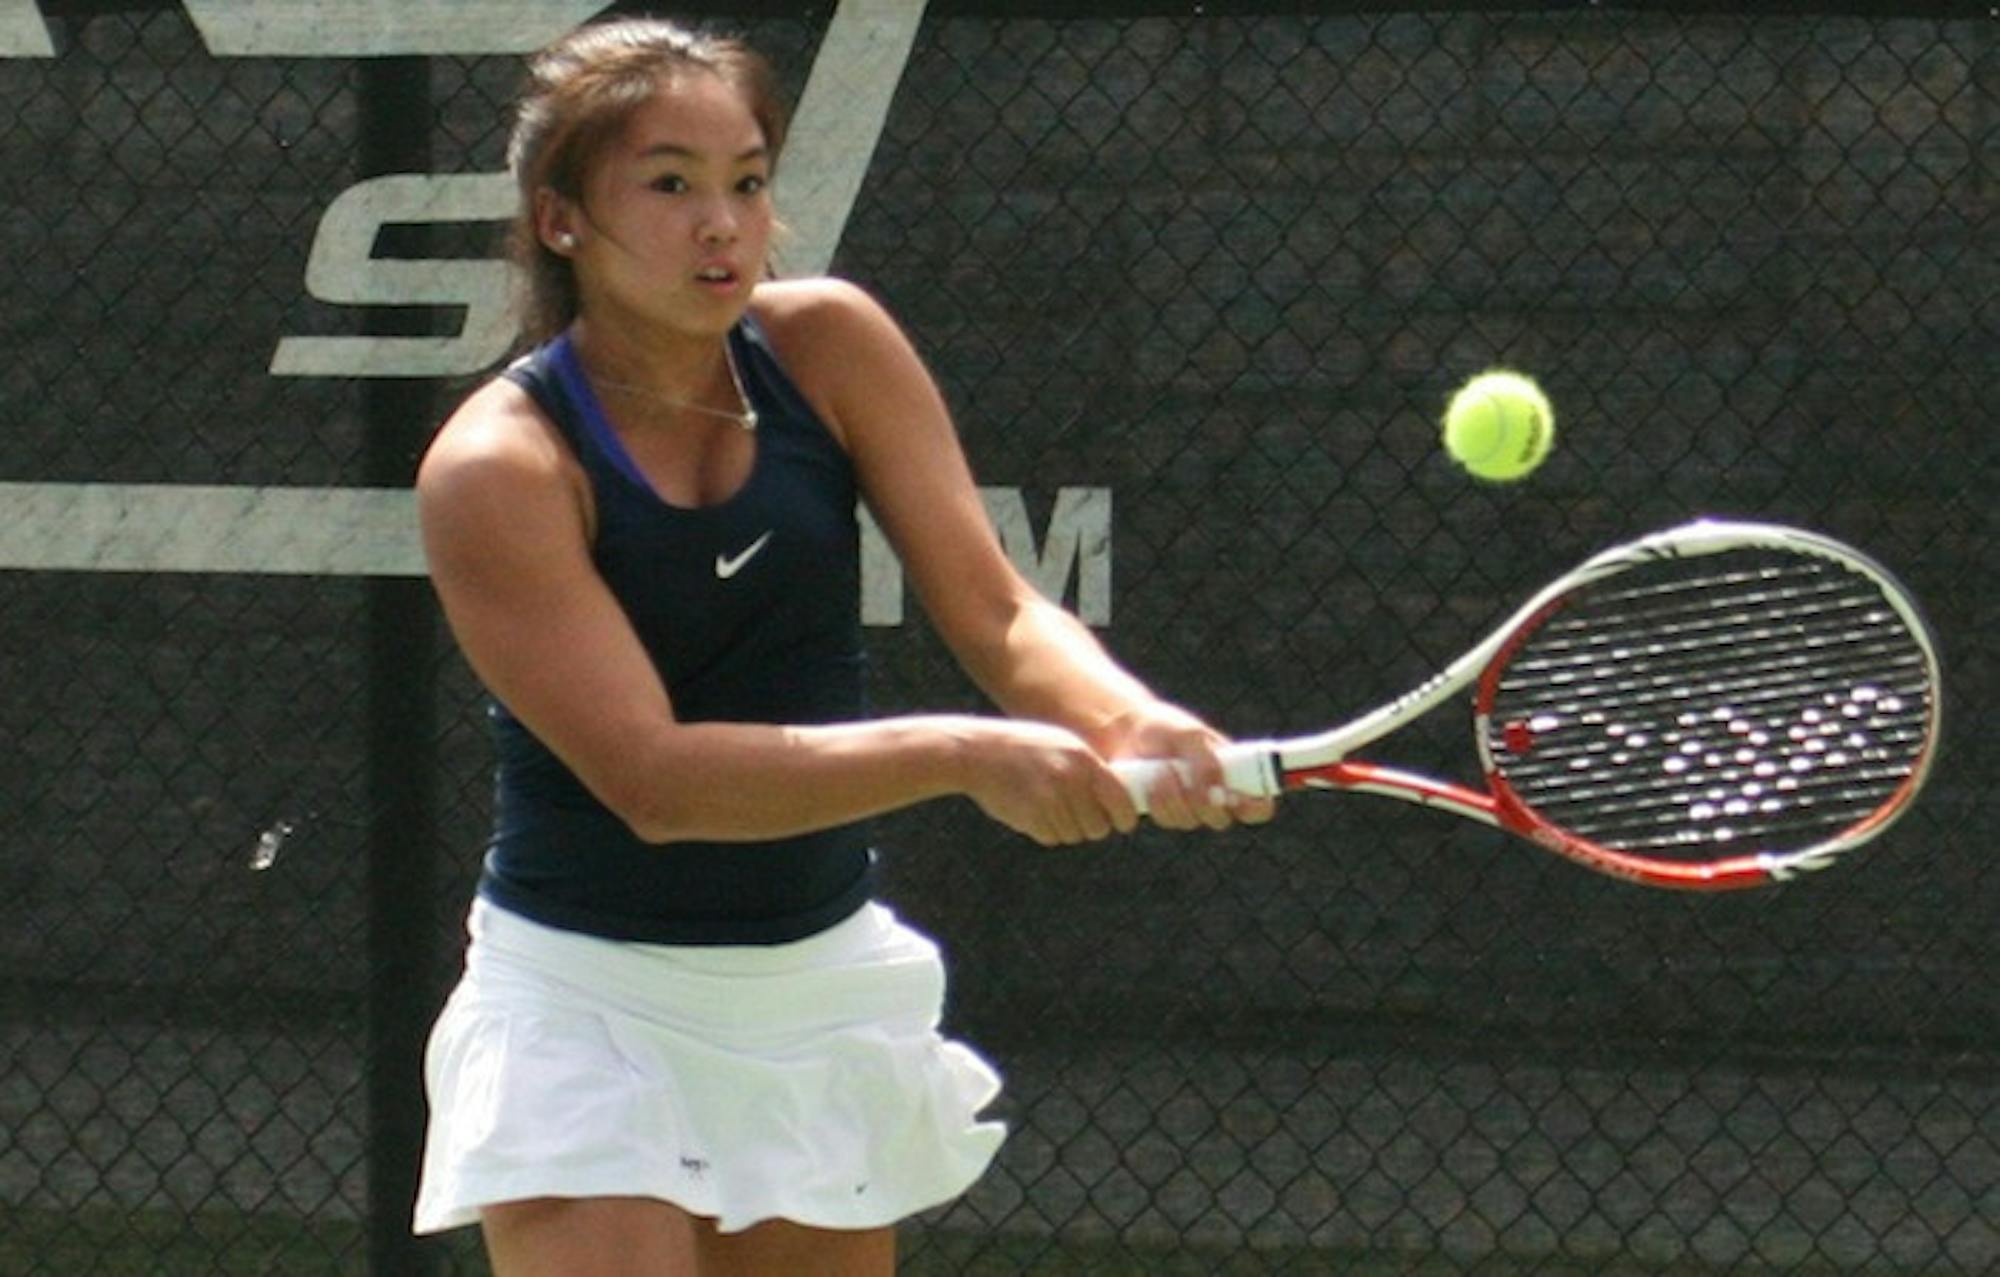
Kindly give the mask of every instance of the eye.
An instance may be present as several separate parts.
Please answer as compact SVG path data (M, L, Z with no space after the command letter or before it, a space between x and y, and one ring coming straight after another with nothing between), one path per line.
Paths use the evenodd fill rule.
M685 192L688 188L688 184L685 178L677 174L664 174L652 181L649 185L651 189L665 193L676 194Z
M755 195L763 192L768 188L769 180L764 174L747 175L738 181L737 188L739 194L748 195Z

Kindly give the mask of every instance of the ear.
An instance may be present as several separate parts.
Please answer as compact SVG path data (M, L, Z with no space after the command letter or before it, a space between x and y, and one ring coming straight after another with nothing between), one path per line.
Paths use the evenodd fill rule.
M534 218L537 237L544 247L555 254L567 257L575 251L579 241L577 229L582 220L569 200L547 187L541 187L535 194Z

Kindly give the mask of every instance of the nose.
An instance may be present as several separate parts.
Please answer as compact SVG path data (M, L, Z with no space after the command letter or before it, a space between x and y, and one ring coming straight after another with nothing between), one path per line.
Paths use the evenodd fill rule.
M727 244L737 237L738 225L736 214L727 199L708 201L704 206L696 228L697 239L704 244Z

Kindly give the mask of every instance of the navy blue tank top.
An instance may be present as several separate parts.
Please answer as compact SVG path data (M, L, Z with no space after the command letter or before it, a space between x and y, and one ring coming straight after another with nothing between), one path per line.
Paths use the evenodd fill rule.
M565 335L520 359L502 374L523 387L554 422L589 478L598 520L592 558L661 674L679 720L826 724L863 718L865 661L859 615L859 543L852 462L783 370L756 321L746 316L727 338L757 420L755 460L745 484L724 502L703 508L675 507L658 497L612 429ZM686 944L769 944L802 938L837 923L868 901L874 889L873 859L863 824L852 824L776 841L724 844L643 842L497 700L490 707L498 754L495 827L479 884L480 893L507 909L549 925L612 938Z

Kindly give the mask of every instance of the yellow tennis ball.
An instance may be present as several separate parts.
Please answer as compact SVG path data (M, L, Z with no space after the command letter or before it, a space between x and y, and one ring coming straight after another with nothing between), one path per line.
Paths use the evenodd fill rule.
M1548 455L1554 440L1555 418L1547 396L1531 378L1512 371L1495 369L1476 375L1457 391L1449 402L1443 421L1443 440L1448 453L1473 476L1492 481L1510 481L1522 478L1537 468Z

